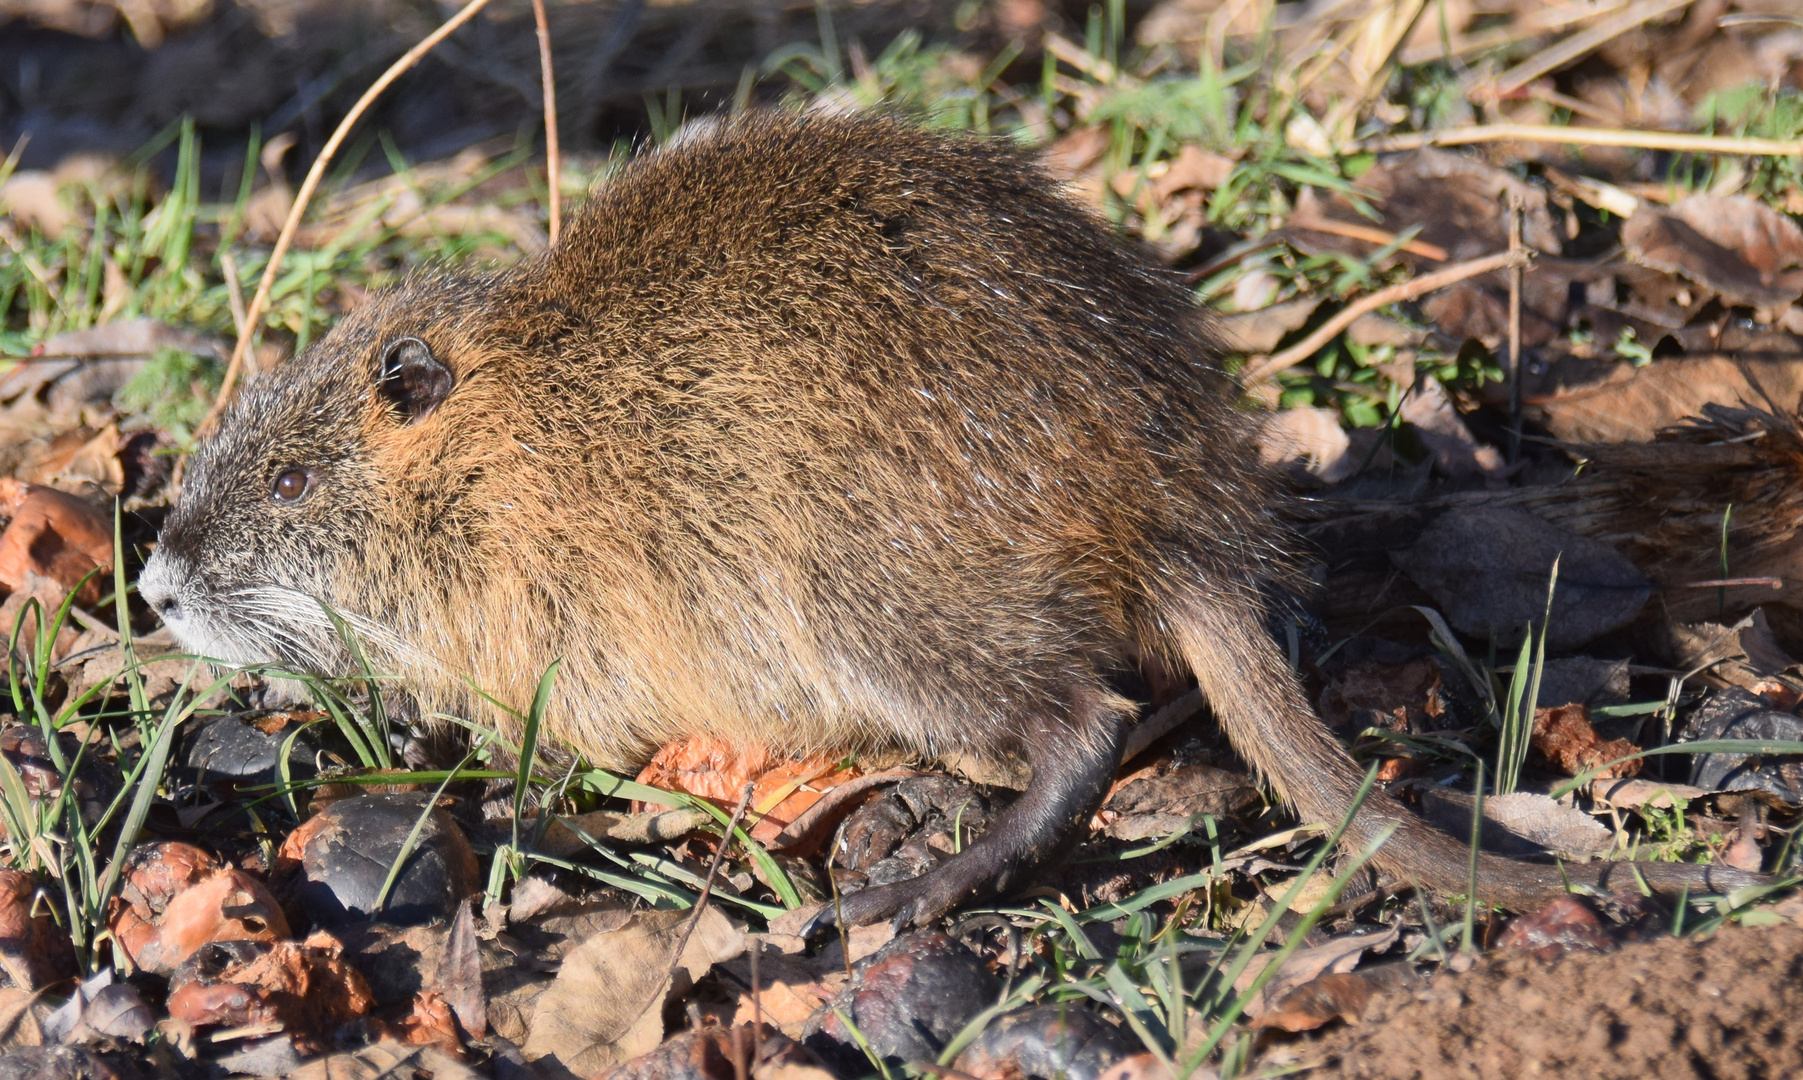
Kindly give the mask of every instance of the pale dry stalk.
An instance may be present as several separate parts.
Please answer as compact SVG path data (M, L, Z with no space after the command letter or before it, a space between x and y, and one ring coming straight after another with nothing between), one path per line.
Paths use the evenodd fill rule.
M1249 387L1307 359L1363 315L1389 304L1411 300L1470 278L1526 263L1530 257L1526 251L1505 251L1460 264L1397 284L1367 295L1344 308L1300 342L1271 356L1255 360L1244 373L1243 384Z
M234 389L284 257L293 240L306 209L328 166L358 120L388 87L442 41L486 6L489 0L470 0L457 13L395 61L361 96L341 121L312 165L298 193L269 258L257 290L247 310L243 328L239 335L214 404L196 434L210 433Z
M544 0L532 0L540 60L547 160L548 242L553 245L557 244L561 223L561 163L557 116L553 62L548 21Z

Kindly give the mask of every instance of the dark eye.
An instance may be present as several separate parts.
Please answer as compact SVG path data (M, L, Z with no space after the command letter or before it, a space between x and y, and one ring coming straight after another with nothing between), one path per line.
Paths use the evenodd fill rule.
M272 495L276 501L286 503L295 503L309 492L312 482L312 475L308 471L290 469L279 474L275 481Z

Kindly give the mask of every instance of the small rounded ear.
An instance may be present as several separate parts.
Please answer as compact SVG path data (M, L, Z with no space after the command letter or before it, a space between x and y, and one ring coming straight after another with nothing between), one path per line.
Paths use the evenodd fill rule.
M403 337L390 343L384 350L377 386L380 394L400 409L408 423L417 422L444 400L455 382L452 373L432 352L426 343L415 337Z

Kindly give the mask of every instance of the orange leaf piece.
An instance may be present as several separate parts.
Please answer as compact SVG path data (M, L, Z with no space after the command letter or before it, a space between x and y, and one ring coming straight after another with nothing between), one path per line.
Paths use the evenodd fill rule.
M10 512L11 521L0 535L0 584L14 591L27 587L29 573L56 581L66 589L74 589L90 571L110 569L114 545L111 527L94 507L81 498L51 488L25 484L9 478L0 478L0 511ZM81 603L93 603L100 596L100 582L91 580L77 597Z
M826 754L797 759L775 756L762 747L739 747L718 739L692 738L671 742L658 751L637 777L639 783L704 798L728 810L737 807L746 783L753 783L751 837L769 843L831 788L862 775L855 766L840 767L842 758Z

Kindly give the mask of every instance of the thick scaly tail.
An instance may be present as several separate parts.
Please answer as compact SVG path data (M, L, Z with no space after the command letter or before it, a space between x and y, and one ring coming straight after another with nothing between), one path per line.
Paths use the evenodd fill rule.
M1296 675L1263 627L1261 604L1245 597L1216 594L1182 603L1164 614L1178 653L1190 668L1233 746L1304 820L1336 825L1352 807L1363 773L1310 709ZM1513 910L1530 910L1565 892L1568 883L1605 889L1636 886L1638 878L1660 892L1721 892L1767 879L1726 867L1687 864L1606 862L1560 867L1480 855L1477 890L1482 900ZM1398 826L1373 860L1379 868L1400 879L1445 894L1469 892L1470 856L1467 844L1437 830L1381 790L1371 792L1344 837L1349 849L1363 848L1392 821Z

